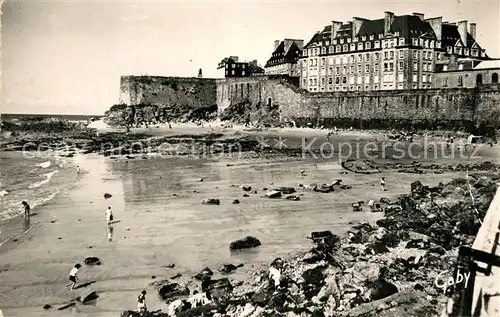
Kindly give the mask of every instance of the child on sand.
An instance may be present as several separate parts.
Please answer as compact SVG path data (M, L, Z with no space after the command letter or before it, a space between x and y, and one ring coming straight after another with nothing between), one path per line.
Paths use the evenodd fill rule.
M383 176L380 181L380 183L382 191L386 191L385 185L386 185L385 179Z
M30 215L30 206L26 201L22 201L22 205L24 206L25 218L28 218Z
M66 287L71 286L70 290L73 290L76 284L78 279L77 275L78 271L81 267L81 265L80 264L76 264L72 269L70 272L69 279L71 283L67 284Z
M106 219L108 226L113 221L113 217L111 209L111 207L109 206L106 211Z
M147 312L146 300L145 297L147 293L144 289L138 297L137 302L137 307L138 313L143 314Z

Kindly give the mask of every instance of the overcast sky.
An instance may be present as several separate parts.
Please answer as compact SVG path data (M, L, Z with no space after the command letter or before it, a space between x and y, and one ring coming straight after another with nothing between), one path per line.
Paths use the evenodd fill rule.
M2 5L3 91L2 113L35 113L100 114L118 101L120 75L196 76L199 68L203 69L204 77L218 77L217 64L225 56L236 55L245 60L257 59L263 65L272 52L274 39L297 38L307 41L332 20L347 22L354 17L381 19L387 10L399 15L421 12L427 17L443 16L444 21L462 21L476 22L478 42L493 57L500 57L499 25L499 0L467 1L452 1L446 0L427 2L410 0L381 2L372 0L356 1L343 0L315 2L273 1L198 1L194 2L152 1L46 1L31 0L27 1L7 1Z

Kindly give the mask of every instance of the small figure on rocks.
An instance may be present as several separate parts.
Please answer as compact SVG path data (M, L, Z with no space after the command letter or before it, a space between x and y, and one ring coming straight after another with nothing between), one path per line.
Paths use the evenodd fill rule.
M386 185L385 179L383 176L380 181L381 189L382 191L386 191L385 185Z
M106 220L108 225L110 225L113 220L113 215L111 209L111 207L109 206L106 211L105 216L106 214Z
M303 170L300 171L301 176L305 176L305 171Z
M31 217L30 216L30 206L26 201L22 201L22 204L24 208L24 212L25 212L24 214L25 218Z
M274 261L271 265L270 269L269 270L269 274L270 278L274 281L274 286L276 290L278 290L281 282L281 276L280 261L278 260L279 261Z
M147 311L146 298L147 291L145 290L143 290L137 299L137 309L138 313L143 314L145 314Z
M79 166L78 165L76 166L77 174L80 174L80 170L81 171Z
M81 264L77 264L71 269L69 277L70 283L65 286L67 287L71 286L69 290L73 290L77 282L78 278L77 274L79 269L81 268Z

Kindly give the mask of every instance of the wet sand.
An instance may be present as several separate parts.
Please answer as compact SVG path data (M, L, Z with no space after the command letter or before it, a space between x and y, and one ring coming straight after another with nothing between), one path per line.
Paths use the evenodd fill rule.
M9 242L0 248L0 304L5 316L118 316L124 309L135 309L135 299L142 289L148 289L148 306L150 310L166 309L166 305L158 300L153 289L148 286L154 276L158 279L169 278L179 273L183 275L179 280L186 280L206 266L215 271L221 263L246 264L230 278L241 279L249 278L247 272L273 260L308 248L311 242L304 238L315 230L329 230L340 235L348 230L350 221L374 221L384 215L380 213L352 212L351 204L356 201L392 197L408 192L411 182L418 180L430 185L464 175L459 173L431 174L402 174L391 171L370 175L354 174L340 175L341 168L337 161L313 164L305 161L269 162L261 160L245 161L204 162L197 159L180 158L120 159L115 160L93 155L75 157L76 162L85 172L79 183L69 191L36 210L38 214L31 219L38 222L35 228L17 240ZM329 182L341 178L344 183L352 185L352 189L328 194L305 192L300 201L276 200L264 198L262 189L301 184ZM82 263L87 256L98 256L104 265L93 267L83 266L79 274L82 283L98 281L86 288L69 291L64 288L70 268L76 263ZM82 305L62 311L42 309L43 305L49 304L56 308L79 295L87 289L95 289L100 296L94 305ZM230 253L229 242L247 235L255 236L261 240L262 246L249 251ZM112 206L117 223L113 225L112 241L109 241L104 212L107 206ZM251 185L258 193L244 197L242 189L230 185ZM217 198L222 201L220 206L201 205L203 198ZM378 182L383 175L388 179L388 192L381 192ZM105 191L113 195L110 199L103 199ZM300 177L300 169L306 170L306 176ZM174 262L175 268L163 267ZM232 205L234 199L240 200L240 204ZM189 288L199 288L196 283Z

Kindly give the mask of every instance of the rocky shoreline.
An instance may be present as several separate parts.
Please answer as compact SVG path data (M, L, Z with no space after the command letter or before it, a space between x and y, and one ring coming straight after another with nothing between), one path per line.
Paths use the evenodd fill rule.
M196 307L190 307L185 300L192 291L185 285L172 279L151 283L157 290L160 299L177 307L174 316L229 316L233 317L282 316L357 316L438 316L440 305L447 301L446 291L436 280L443 271L452 272L457 259L458 247L472 243L496 190L496 182L500 177L473 176L469 180L459 179L434 187L427 187L417 181L411 184L411 193L399 197L393 201L383 197L380 202L386 217L375 224L363 223L354 224L344 237L339 237L328 231L310 233L313 246L309 251L294 256L289 259L275 259L270 266L280 270L279 286L275 287L272 274L268 271L252 272L252 282L244 283L226 278L212 280L213 273L208 267L194 277L201 289L211 295L212 302ZM241 241L232 243L231 248L261 247L256 237L247 237ZM238 267L233 265L226 265L218 270L228 274ZM172 312L167 313L156 311L148 316L172 316ZM140 316L132 311L124 311L122 317Z

